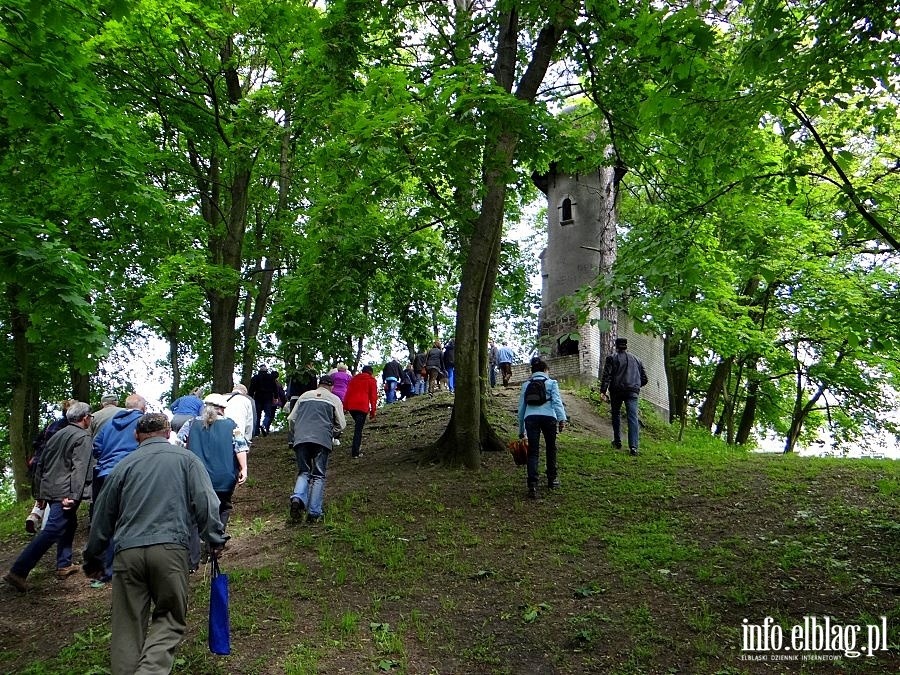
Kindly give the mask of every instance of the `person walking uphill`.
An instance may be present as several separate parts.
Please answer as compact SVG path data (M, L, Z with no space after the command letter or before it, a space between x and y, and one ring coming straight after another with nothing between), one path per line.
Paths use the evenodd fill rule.
M346 425L341 400L332 393L333 381L331 375L324 375L319 378L319 387L300 396L289 417L289 442L296 454L298 474L290 501L291 519L300 520L303 510L307 510L311 521L320 520L323 514L322 508L328 460L334 437L342 432Z
M433 394L436 388L439 392L441 388L440 380L444 377L445 369L445 365L443 355L443 349L440 341L435 340L432 347L426 354L426 368L428 375L428 393Z
M197 526L213 557L217 557L228 539L218 515L219 503L203 463L190 451L169 443L170 424L163 413L150 413L139 418L134 429L138 448L119 462L110 474L96 504L83 569L87 576L97 578L103 574L105 553L114 533L116 550L112 591L111 673L115 675L171 672L177 649L185 634L189 587L188 578L189 562L188 545L191 531Z
M351 458L360 458L362 434L367 414L372 421L376 418L376 413L378 397L378 390L377 383L373 375L373 367L367 364L359 374L355 375L351 380L344 398L344 409L350 413L355 425L351 453Z
M56 543L57 549L56 575L61 581L79 570L73 563L73 542L77 527L77 513L92 466L92 443L89 428L92 417L89 404L78 401L71 404L66 411L67 425L55 433L46 444L35 472L36 498L46 502L50 511L46 525L24 549L3 578L6 583L20 592L25 592L28 588L26 580L29 574L48 550Z
M549 490L559 487L557 462L557 450L556 441L557 431L562 432L567 418L557 382L547 376L548 366L540 357L533 357L531 361L531 378L523 383L520 393L518 411L520 437L527 437L528 442L527 465L527 476L528 496L535 499L538 495L538 469L540 437L543 433L546 447L546 472Z
M504 387L508 387L512 376L512 364L515 358L513 350L508 346L505 340L502 345L498 350L497 355L497 363L502 376L502 382Z
M232 498L236 485L245 483L248 476L247 454L249 447L247 441L234 421L224 416L228 401L224 395L212 393L204 398L204 409L200 415L184 425L178 434L178 441L200 459L206 468L216 495L220 501L219 514L223 527L227 527L230 514L233 509ZM198 569L201 559L199 531L194 528L190 543L190 571Z
M108 423L103 426L93 442L93 453L97 461L92 484L92 501L96 503L107 478L118 463L136 449L138 445L135 433L137 423L146 411L147 403L145 398L138 394L132 394L126 398L125 409L114 416ZM97 581L101 583L110 581L112 574L114 548L111 544L107 552L105 574Z
M615 341L616 354L606 357L601 380L600 393L611 405L613 436L613 446L618 449L622 448L621 439L621 406L625 403L628 429L628 441L629 451L632 456L639 454L638 446L639 438L638 401L640 389L649 382L642 364L637 358L627 352L627 339L618 337Z
M257 418L254 422L254 437L259 435L266 436L269 432L269 425L274 416L277 385L275 373L269 370L267 364L261 364L257 373L251 377L248 394L255 401ZM258 419L262 416L262 422Z

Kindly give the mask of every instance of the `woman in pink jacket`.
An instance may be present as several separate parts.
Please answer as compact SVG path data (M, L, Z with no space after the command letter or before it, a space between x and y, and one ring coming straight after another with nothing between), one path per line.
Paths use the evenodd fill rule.
M347 365L344 363L338 363L336 371L331 374L334 384L331 392L343 401L349 384L352 377L347 370Z

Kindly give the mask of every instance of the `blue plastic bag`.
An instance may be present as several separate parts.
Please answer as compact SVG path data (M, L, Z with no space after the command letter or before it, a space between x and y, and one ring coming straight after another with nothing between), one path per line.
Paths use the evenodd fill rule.
M227 655L231 654L230 639L229 602L229 587L228 576L220 571L219 564L217 558L212 558L212 565L209 620L209 647L212 654Z

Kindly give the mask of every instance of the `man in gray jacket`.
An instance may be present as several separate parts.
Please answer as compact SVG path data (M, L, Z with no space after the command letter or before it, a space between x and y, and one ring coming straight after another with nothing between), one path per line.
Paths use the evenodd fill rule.
M92 449L91 435L88 430L92 419L89 404L82 402L73 402L66 411L67 425L55 433L46 444L35 472L36 498L47 502L50 512L46 525L21 553L3 579L8 584L20 592L25 592L28 588L26 581L28 575L53 544L57 545L56 577L62 580L77 572L79 568L72 563L72 548L77 525L77 512L91 471Z
M606 357L600 385L601 396L605 398L608 389L612 416L613 446L621 449L621 405L625 405L627 418L629 451L632 456L638 455L639 430L638 403L640 389L649 382L642 364L637 358L627 352L627 338L617 338L615 342L616 354Z
M298 474L291 499L291 518L299 521L304 510L308 510L309 518L312 522L321 519L327 464L334 437L342 432L346 425L342 402L331 390L334 382L329 374L319 377L319 388L300 395L289 416L289 444L295 450L298 469Z
M189 565L188 543L195 523L214 557L220 553L228 539L219 516L219 503L206 469L200 459L187 449L169 443L170 423L162 413L148 413L139 418L134 432L140 446L117 464L106 480L95 507L90 535L85 551L84 573L96 579L103 574L106 548L115 533L115 551L112 599L111 671L113 675L138 672L171 672L176 652L186 629ZM151 600L155 606L151 615Z

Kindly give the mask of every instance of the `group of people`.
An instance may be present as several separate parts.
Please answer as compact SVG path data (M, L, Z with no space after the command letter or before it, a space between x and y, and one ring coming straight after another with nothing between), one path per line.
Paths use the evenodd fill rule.
M418 395L433 394L442 390L445 383L449 392L455 392L455 340L451 336L443 346L440 340L435 340L430 349L421 349L404 368L396 357L392 357L382 368L382 380L385 393L385 403L389 404Z
M33 465L35 508L26 521L26 529L36 534L2 578L12 588L25 593L29 574L52 545L56 547L56 577L63 581L80 570L72 561L79 503L91 498L91 527L81 570L99 586L112 580L112 672L133 672L139 668L168 673L186 626L188 575L198 568L203 556L218 557L229 538L225 531L231 513L234 490L247 480L249 442L257 430L265 435L275 414L267 407L280 401L277 373L261 366L249 391L238 383L229 395L211 393L201 400L196 389L172 402L172 414L147 413L147 400L139 394L129 395L120 409L116 395L106 395L95 413L85 401L65 401L63 419L49 424L35 442ZM360 458L363 424L376 418L378 387L371 365L351 376L343 363L332 372L316 378L314 386L284 398L290 403L288 441L296 456L297 475L289 500L292 519L320 520L330 451L346 426L346 411L355 422L351 458ZM539 357L532 358L530 378L521 384L518 408L520 438L527 438L527 496L539 496L539 443L544 436L547 489L559 488L556 436L564 430L567 418L557 382L549 377L547 363ZM626 406L629 452L638 455L637 397L648 379L640 361L627 352L627 339L616 339L616 353L606 358L601 382L601 395L611 403L614 447L622 447L620 409ZM417 371L428 376L429 392L440 386L440 373L453 388L452 341L448 366L447 348L436 341ZM500 367L504 385L510 384L512 357L491 343L490 363ZM404 384L404 372L394 358L384 374L386 401L394 383ZM419 357L404 370L417 370Z
M120 409L116 396L107 394L95 413L87 403L73 400L64 403L64 419L49 425L36 440L33 464L35 507L47 511L41 528L30 515L25 528L37 532L2 579L20 593L28 589L27 578L44 554L56 545L56 578L64 580L81 570L99 586L112 580L111 664L113 673L169 672L186 627L189 573L199 566L201 537L206 543L208 556L217 557L228 539L225 530L233 489L247 479L247 443L235 422L225 416L226 396L212 393L202 400L199 415L183 422L175 443L169 416L162 413L146 413L147 401L142 395L131 394ZM73 563L73 546L79 505L90 498L90 532L80 568Z

